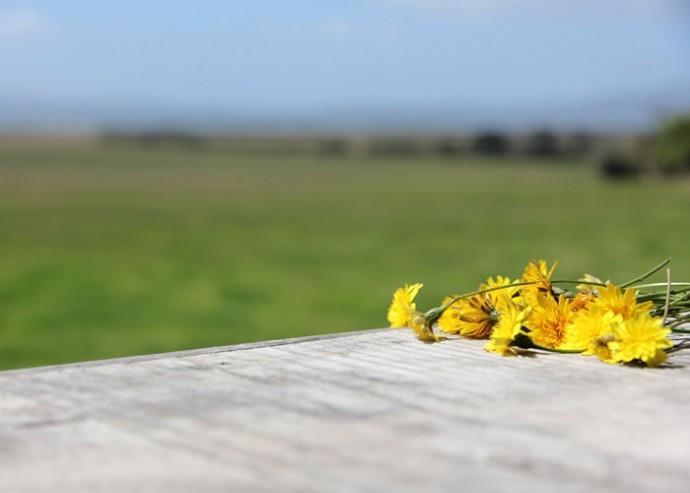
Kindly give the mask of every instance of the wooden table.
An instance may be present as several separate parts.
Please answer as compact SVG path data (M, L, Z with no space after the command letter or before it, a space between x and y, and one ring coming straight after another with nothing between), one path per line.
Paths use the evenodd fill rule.
M380 330L321 337L295 339L0 373L0 492L82 491L87 492L186 491L366 492L479 491L553 492L558 491L690 491L690 350L674 355L668 368L650 369L610 366L582 356L541 354L530 357L501 358L482 351L483 341L451 340L436 344L421 344L406 330Z

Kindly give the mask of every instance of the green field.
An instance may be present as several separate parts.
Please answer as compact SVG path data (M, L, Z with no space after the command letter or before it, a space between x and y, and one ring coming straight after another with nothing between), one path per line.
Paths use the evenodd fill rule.
M0 368L7 368L184 349L249 341L383 326L391 291L403 282L422 281L428 285L420 297L423 306L437 303L445 293L472 289L489 274L518 275L526 261L533 257L561 260L560 276L576 276L586 270L620 282L673 255L674 278L690 278L690 182L655 182L612 184L601 181L588 163L428 158L383 158L240 154L219 150L140 149L132 147L23 145L8 143L0 145Z

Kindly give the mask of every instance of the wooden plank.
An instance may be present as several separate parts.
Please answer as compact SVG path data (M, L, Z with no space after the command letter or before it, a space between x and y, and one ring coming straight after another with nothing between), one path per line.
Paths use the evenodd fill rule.
M668 368L652 369L610 366L582 356L539 354L533 357L501 358L482 351L483 341L451 340L432 345L417 342L407 330L352 333L336 337L300 339L0 373L0 492L95 491L410 491L478 490L483 491L687 491L690 479L690 351L675 354Z

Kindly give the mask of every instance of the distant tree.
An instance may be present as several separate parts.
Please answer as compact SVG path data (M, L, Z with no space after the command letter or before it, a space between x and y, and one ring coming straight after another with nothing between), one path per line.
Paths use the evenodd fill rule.
M340 155L348 153L348 141L344 138L326 138L318 141L318 148L321 153L332 155Z
M474 139L473 146L473 150L478 153L482 154L497 155L504 154L509 151L509 141L502 133L496 132L485 132L477 135Z
M570 142L569 148L570 152L577 154L585 154L591 151L593 142L593 138L588 132L580 131L573 134L569 140Z
M424 150L421 142L417 140L403 137L382 137L373 139L370 145L369 150L371 154L379 156L411 156L421 154Z
M163 146L176 147L199 148L204 144L204 139L198 135L181 131L155 130L157 131L145 131L133 134L132 139L140 145L144 147L150 147Z
M604 178L614 180L629 179L638 177L641 171L641 166L637 163L629 156L619 152L609 152L602 157L599 164L601 173Z
M533 133L528 136L526 144L526 151L529 155L537 157L543 157L552 156L560 152L558 139L556 135L548 131L544 130Z
M663 171L670 172L690 171L690 115L688 115L668 121L663 127L658 136L655 148L656 159Z
M437 153L441 155L452 156L458 155L464 151L463 143L460 139L456 138L447 137L438 139L435 143L435 148Z

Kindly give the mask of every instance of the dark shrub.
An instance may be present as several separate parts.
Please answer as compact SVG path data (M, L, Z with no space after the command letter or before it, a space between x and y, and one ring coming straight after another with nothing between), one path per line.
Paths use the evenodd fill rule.
M591 135L586 132L580 131L573 134L569 140L569 151L575 154L579 155L589 153L592 149L593 139Z
M604 178L614 180L629 179L638 177L640 173L640 168L639 164L629 157L619 153L610 153L604 156L603 156L600 162L600 170Z
M332 155L340 155L348 153L348 143L346 139L342 138L328 138L319 141L318 146L320 152L325 154Z
M200 147L205 143L205 139L198 135L190 133L178 131L153 131L131 132L107 131L102 134L101 138L104 142L117 143L135 143L144 147L155 147L159 146L172 147L183 147L196 148Z
M539 131L528 136L526 144L526 150L527 154L537 157L542 157L553 156L559 152L559 143L556 135L548 131Z
M655 151L657 161L663 171L672 172L690 171L690 116L685 116L670 121L665 124L658 136Z
M409 156L421 154L424 150L421 142L413 139L401 137L383 137L381 138L377 138L372 141L369 148L371 154L381 156Z
M435 147L436 151L439 155L454 156L462 153L465 149L463 143L460 139L450 138L441 138L437 140Z
M496 155L504 154L509 151L509 141L503 134L496 132L487 132L476 135L473 144L473 150L476 152L481 154Z

